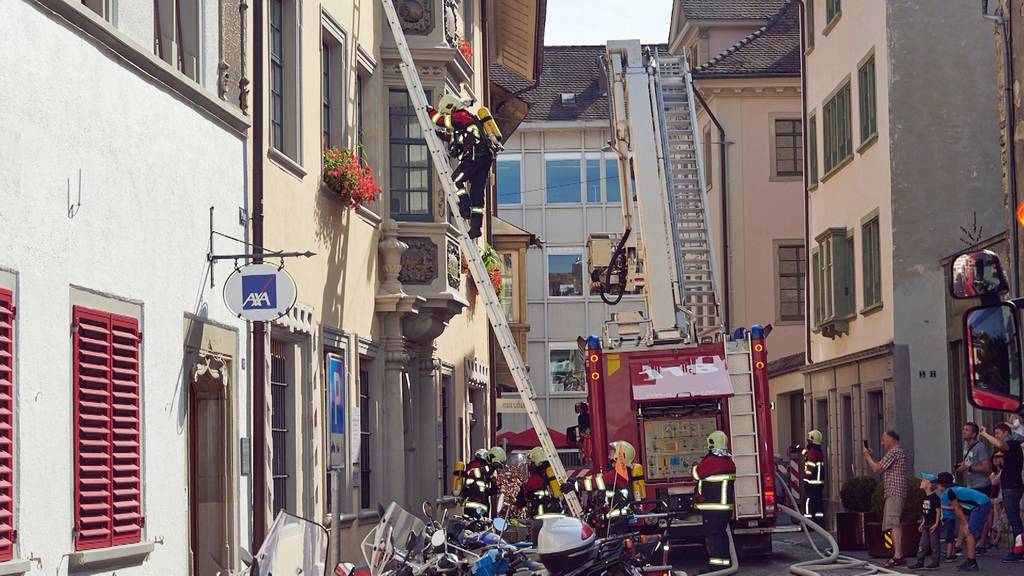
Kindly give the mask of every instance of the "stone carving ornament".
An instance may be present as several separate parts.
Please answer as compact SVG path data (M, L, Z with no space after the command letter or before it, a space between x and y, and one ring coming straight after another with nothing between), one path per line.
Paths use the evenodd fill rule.
M412 35L426 35L432 32L434 28L433 5L433 0L401 0L398 4L398 13L404 33Z
M402 268L398 280L404 284L417 284L421 285L430 284L438 277L438 247L429 237L404 237L400 240L407 244L409 248L401 255Z
M447 243L447 275L448 285L456 290L460 288L462 275L461 268L461 251L458 242L448 238Z

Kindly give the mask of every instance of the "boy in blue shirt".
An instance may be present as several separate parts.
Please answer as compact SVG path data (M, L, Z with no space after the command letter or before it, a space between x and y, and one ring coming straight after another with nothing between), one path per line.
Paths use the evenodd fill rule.
M937 475L937 483L942 494L946 495L951 504L954 513L961 524L962 530L967 542L967 560L957 567L962 571L978 571L979 567L976 558L976 540L983 534L985 525L991 510L991 503L989 497L977 490L956 485L952 473L944 472Z
M954 562L957 555L956 545L958 540L956 529L956 517L947 493L938 489L936 484L936 489L940 496L942 511L942 518L943 540L946 545L945 562Z

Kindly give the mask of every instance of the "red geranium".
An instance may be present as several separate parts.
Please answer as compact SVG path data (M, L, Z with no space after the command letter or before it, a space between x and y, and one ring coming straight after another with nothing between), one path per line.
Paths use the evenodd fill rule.
M338 196L345 205L352 208L373 202L381 193L381 189L376 185L371 167L361 159L356 151L347 149L330 148L323 151L323 181L326 187Z

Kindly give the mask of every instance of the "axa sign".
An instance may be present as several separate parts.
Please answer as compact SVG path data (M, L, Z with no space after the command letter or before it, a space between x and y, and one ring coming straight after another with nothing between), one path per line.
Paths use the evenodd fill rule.
M241 318L253 321L268 321L276 319L287 313L295 303L296 291L294 282L289 274L282 268L267 264L251 264L237 269L226 279L224 287L224 299L227 306Z

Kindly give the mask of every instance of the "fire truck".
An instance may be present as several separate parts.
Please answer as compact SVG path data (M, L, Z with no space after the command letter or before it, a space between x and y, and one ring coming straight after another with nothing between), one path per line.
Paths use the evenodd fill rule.
M628 288L643 286L645 313L616 313L604 326L603 335L580 338L588 387L592 473L609 467L608 444L619 439L632 443L644 468L648 499L657 499L676 511L690 511L695 487L691 469L707 452L706 436L717 429L726 432L737 468L735 516L732 527L738 553L750 555L771 553L771 530L776 520L773 450L765 339L770 330L755 326L728 334L720 319L714 246L704 182L702 151L695 137L697 122L691 78L685 57L668 55L634 41L608 42L602 81L609 96L612 140L607 145L618 157L622 188L624 227L623 234L595 236L588 243L588 266L607 303L616 304ZM694 511L682 520L673 520L673 535L682 539L702 539L699 513Z

